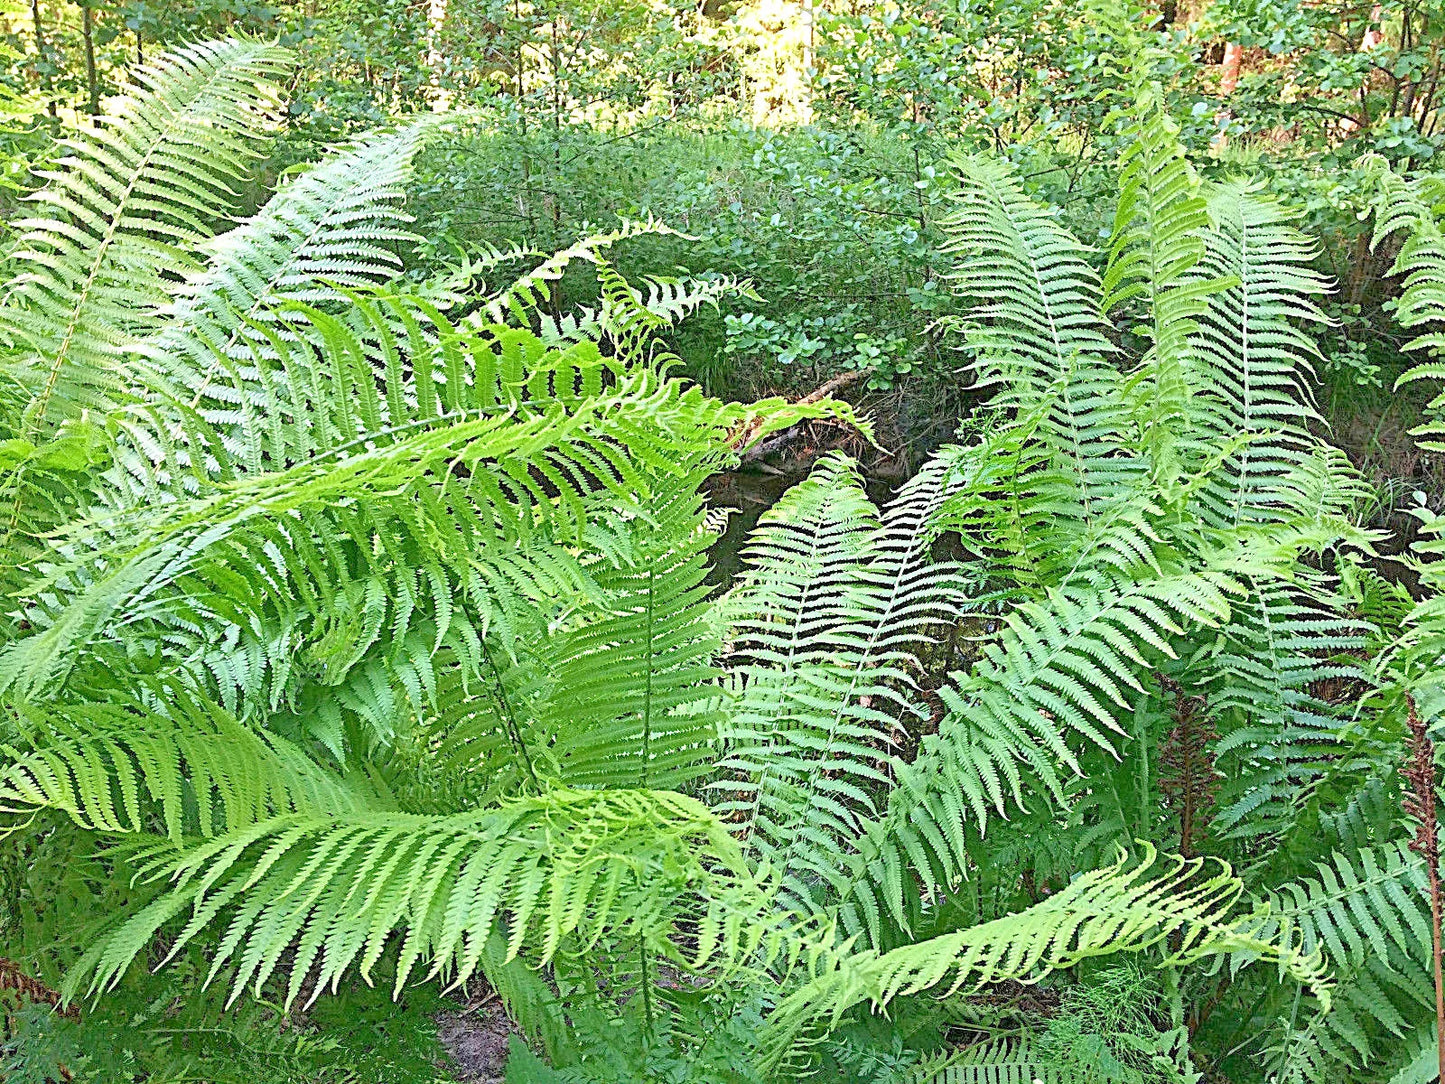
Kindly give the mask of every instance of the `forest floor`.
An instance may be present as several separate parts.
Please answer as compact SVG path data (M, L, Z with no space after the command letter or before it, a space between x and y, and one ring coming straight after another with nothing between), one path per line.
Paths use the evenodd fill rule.
M438 1014L438 1039L452 1060L451 1070L458 1084L500 1084L504 1079L511 1037L519 1034L508 1018L500 1000L491 995L471 1006Z

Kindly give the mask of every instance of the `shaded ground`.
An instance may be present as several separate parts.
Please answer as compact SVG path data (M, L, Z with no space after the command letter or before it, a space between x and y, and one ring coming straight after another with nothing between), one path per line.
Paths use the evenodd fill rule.
M503 1080L511 1035L516 1033L498 999L491 997L465 1009L437 1015L438 1038L453 1062L452 1070L459 1084L499 1084Z

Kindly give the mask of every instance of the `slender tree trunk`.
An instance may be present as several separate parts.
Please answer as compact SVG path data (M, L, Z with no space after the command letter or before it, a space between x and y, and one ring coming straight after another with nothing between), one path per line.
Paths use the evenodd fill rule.
M427 11L427 65L431 73L431 81L434 89L440 90L443 64L444 59L440 49L440 38L443 31L447 13L447 0L429 0Z
M98 116L100 112L99 101L99 87L94 49L93 30L93 12L88 3L82 7L82 33L87 91L88 109L91 116Z
M560 51L558 35L557 12L551 14L551 52L553 121L556 156L560 160L560 146L561 114Z
M1382 5L1376 3L1372 8L1370 15L1370 25L1366 30L1361 40L1360 51L1367 51L1373 48L1383 40L1383 34L1378 25L1382 17Z
M1413 696L1407 695L1410 759L1400 771L1407 785L1403 804L1406 814L1417 822L1416 836L1409 847L1424 859L1427 866L1432 918L1432 947L1437 1033L1438 1069L1441 1082L1445 1080L1445 978L1442 974L1442 901L1439 874L1440 849L1435 796L1436 775L1433 743L1429 737L1424 721L1420 719Z
M520 0L515 0L514 7L514 13L517 23L517 41L515 66L516 70L516 95L519 112L524 92L524 59L525 35L522 23ZM523 115L522 124L525 133L525 115Z
M48 98L47 108L52 129L58 131L58 105L53 92L53 81L49 68L49 47L46 39L39 0L31 0L31 11L33 27L37 50L37 63L40 69L42 87Z
M1358 118L1354 119L1347 118L1340 121L1340 129L1346 136L1368 126L1370 122L1367 97L1368 80L1360 85L1360 109ZM1382 7L1377 3L1371 10L1370 23L1362 37L1359 51L1370 51L1383 40L1382 31L1376 27L1382 16Z
M551 11L551 55L554 153L553 160L552 189L553 245L561 245L561 210L562 168L560 154L562 123L562 90L560 76L561 57L559 39L559 14L555 8ZM554 279L550 284L549 295L554 319L560 320L562 312L562 301L560 280Z
M1221 96L1229 97L1236 88L1240 79L1242 60L1242 45L1231 42L1226 44L1223 58L1220 85Z
M802 43L803 119L807 122L811 122L813 109L813 70L815 63L815 19L814 0L802 0L801 7L804 34Z

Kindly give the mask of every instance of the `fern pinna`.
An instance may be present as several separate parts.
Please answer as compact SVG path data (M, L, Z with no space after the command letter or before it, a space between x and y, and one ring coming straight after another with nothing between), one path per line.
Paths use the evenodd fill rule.
M1001 1010L998 992L1132 959L1160 995L1151 1057L1184 1080L1194 1057L1273 1066L1280 1079L1387 1073L1418 1054L1389 1039L1422 1026L1421 863L1403 844L1392 765L1405 737L1400 705L1429 691L1434 610L1370 605L1390 592L1360 561L1374 543L1355 513L1368 488L1315 430L1307 391L1323 282L1289 211L1246 184L1200 182L1146 77L1136 78L1113 233L1102 254L1073 239L1002 161L959 154L951 218L957 341L990 402L971 441L944 448L880 508L850 458L828 454L761 519L730 590L709 587L703 482L776 429L819 416L867 427L841 402L724 404L677 375L664 335L674 321L749 285L732 279L625 281L607 251L663 224L632 221L552 255L517 246L416 281L398 275L413 239L403 205L411 160L446 128L432 117L361 137L284 183L257 213L219 235L232 178L269 131L284 51L244 41L193 46L156 63L50 181L0 320L8 331L0 453L8 521L0 803L10 848L67 837L129 895L81 950L45 956L58 989L78 1000L132 981L141 962L199 961L199 981L301 1007L349 982L488 981L544 1057L515 1060L538 1079L589 1079L611 1035L704 1067L725 1035L749 1080L783 1079L844 1062L876 1011L892 1014L906 1080L1067 1079L1046 1015ZM572 267L598 280L596 304L559 312L553 291Z

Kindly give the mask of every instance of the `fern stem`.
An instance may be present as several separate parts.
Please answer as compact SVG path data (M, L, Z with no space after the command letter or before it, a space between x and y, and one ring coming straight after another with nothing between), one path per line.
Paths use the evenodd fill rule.
M646 665L643 708L642 759L640 785L643 790L648 787L648 771L650 759L651 720L653 685L653 669L655 657L654 647L655 601L654 567L649 565L648 574L646 625Z
M501 676L487 645L485 637L481 637L482 651L496 683L496 698L507 726L508 735L524 765L533 788L540 793L540 786L525 739L522 734L507 696Z
M650 987L649 963L645 939L639 935L640 982L646 1031L646 1040L650 1041L654 1026L654 1017Z
M1426 862L1431 905L1432 931L1432 958L1434 979L1438 1058L1440 1079L1445 1082L1445 978L1442 974L1442 901L1439 877L1439 837L1436 810L1434 748L1413 696L1407 693L1406 698L1409 735L1409 759L1400 772L1408 785L1403 804L1406 813L1417 822L1416 836L1409 846Z

